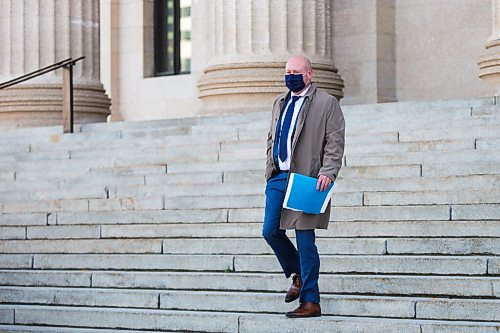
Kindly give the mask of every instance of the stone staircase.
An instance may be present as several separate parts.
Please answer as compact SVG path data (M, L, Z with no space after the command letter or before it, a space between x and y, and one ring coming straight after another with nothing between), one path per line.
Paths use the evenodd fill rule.
M316 232L321 259L320 287L323 317L312 319L287 319L283 313L298 306L282 302L289 283L280 272L280 267L261 235L264 203L265 140L270 120L269 113L143 122L78 125L76 134L62 136L60 127L0 131L0 331L25 332L344 332L407 332L411 333L498 332L500 328L500 107L494 97L472 100L387 104L343 107L347 123L345 164L336 183L329 230Z

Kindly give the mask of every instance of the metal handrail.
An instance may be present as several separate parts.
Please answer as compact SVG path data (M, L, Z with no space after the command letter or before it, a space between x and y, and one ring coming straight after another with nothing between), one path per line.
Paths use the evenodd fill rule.
M63 129L64 133L73 133L74 123L74 112L73 89L73 67L75 63L85 58L85 55L75 59L69 58L45 67L21 76L5 82L0 83L0 90L23 82L47 73L63 67L63 86L62 84L63 92Z

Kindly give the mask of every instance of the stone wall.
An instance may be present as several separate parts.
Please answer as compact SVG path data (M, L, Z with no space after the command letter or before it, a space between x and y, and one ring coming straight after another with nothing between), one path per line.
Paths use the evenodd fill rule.
M494 91L479 79L478 59L484 52L486 42L491 34L492 8L490 0L331 0L332 40L332 61L345 85L341 104L346 105L388 102L471 98L493 95ZM133 120L192 116L202 112L198 83L203 76L203 71L211 66L210 35L214 30L210 28L210 3L202 0L192 0L192 33L194 53L192 58L190 74L184 75L156 77L152 76L152 0L101 0L102 26L101 30L103 82L113 101L113 114L115 119ZM308 12L304 11L303 16L307 18ZM103 31L107 25L109 32Z
M484 96L494 94L479 77L478 57L484 52L485 45L491 33L492 6L490 0L397 0L396 32L397 84L397 96L399 101L420 100L455 99Z

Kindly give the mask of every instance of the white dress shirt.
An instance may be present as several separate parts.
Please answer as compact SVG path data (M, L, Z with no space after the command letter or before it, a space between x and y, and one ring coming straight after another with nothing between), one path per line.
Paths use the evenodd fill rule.
M290 168L290 163L291 149L292 137L297 119L303 104L304 100L303 96L306 94L309 89L310 85L299 94L296 94L292 92L292 96L301 96L296 102L294 107L292 120L290 125L290 129L288 133L287 144L287 157L285 161L281 161L280 157L278 156L279 169L287 172ZM291 97L286 105L282 116L280 128L280 134L283 124L283 122L288 111L288 108L292 101Z

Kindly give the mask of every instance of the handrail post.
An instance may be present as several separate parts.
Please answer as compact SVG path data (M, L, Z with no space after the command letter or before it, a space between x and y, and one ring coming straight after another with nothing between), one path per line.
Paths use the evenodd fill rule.
M82 56L76 59L69 58L49 66L40 69L8 81L0 83L0 90L28 80L47 73L60 68L63 68L63 82L62 86L63 94L63 108L62 112L63 118L63 129L64 133L74 133L74 109L73 86L73 67L78 61L83 60L86 56Z
M74 116L73 93L73 69L74 63L72 62L63 67L63 133L73 133L74 129Z

